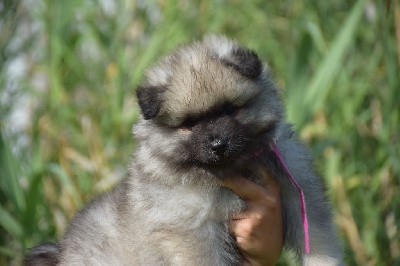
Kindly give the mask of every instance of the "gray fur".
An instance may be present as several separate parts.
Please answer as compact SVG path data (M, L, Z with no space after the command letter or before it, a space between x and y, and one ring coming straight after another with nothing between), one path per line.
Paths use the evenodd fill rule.
M302 143L298 141L288 124L283 121L284 113L278 90L270 77L268 67L260 64L254 52L241 48L238 44L223 37L209 36L204 41L181 47L148 72L146 80L138 90L139 103L144 115L133 129L139 144L130 167L128 177L117 185L112 191L98 198L77 215L65 236L59 243L60 250L59 265L238 265L242 263L242 258L228 229L229 217L245 208L245 203L230 191L221 186L221 180L239 175L261 182L255 171L261 164L271 171L281 186L286 248L294 251L298 259L305 265L342 265L341 253L333 226L331 211L320 180L314 173L310 154ZM298 192L290 182L268 147L271 141L276 141L290 169L305 193L310 227L311 255L304 255L304 239ZM230 102L239 109L231 114L216 108ZM209 152L207 138L219 144L226 144L221 150ZM186 126L188 116L197 119L197 124ZM262 155L252 159L256 149L262 149Z

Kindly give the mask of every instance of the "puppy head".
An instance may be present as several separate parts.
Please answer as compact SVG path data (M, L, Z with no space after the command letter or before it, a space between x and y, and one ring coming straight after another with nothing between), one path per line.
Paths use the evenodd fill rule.
M156 66L148 71L145 82L137 90L137 96L143 117L137 126L135 132L142 144L153 150L155 155L160 155L183 165L194 164L210 166L223 166L238 159L243 155L251 153L275 134L275 127L282 117L283 111L278 91L270 77L268 70L253 51L241 47L236 43L223 37L211 36L199 42L180 48L162 61Z

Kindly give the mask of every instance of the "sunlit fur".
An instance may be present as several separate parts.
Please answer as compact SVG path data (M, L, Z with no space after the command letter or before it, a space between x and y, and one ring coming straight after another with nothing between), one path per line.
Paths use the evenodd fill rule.
M243 261L227 226L231 215L245 209L245 203L230 191L221 186L221 179L243 176L261 184L263 183L258 173L259 166L267 168L280 184L283 209L285 247L293 251L299 261L306 265L340 265L342 260L332 223L332 215L320 180L314 173L310 154L302 143L298 141L290 126L284 122L284 112L278 91L270 75L268 67L261 62L255 53L224 37L210 36L201 41L181 47L147 72L146 78L137 91L142 117L133 130L138 143L127 177L112 191L98 198L81 211L72 222L66 235L58 244L58 251L49 249L49 253L58 258L60 265L240 265ZM285 174L269 147L271 142L276 142L292 172L305 193L310 227L311 255L304 255L304 239L298 193ZM36 257L32 255L26 259L28 265L35 265Z

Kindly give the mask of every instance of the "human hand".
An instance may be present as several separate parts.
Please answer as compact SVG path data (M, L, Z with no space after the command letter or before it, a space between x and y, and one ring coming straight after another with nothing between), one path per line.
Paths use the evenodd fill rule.
M226 180L222 183L225 187L231 190L235 193L247 203L247 209L233 218L230 225L232 233L236 238L237 244L245 259L245 265L275 265L281 255L283 247L283 230L281 206L279 186L273 177L266 171L261 171L265 180L266 186L261 186L251 181L244 178L238 178Z

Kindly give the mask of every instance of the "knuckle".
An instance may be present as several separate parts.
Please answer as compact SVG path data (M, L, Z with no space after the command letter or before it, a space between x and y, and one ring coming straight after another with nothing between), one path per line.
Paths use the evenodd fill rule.
M267 215L266 211L262 209L263 210L260 210L253 215L252 224L253 230L260 224L261 224Z
M280 205L280 200L278 198L270 196L264 196L262 201L263 205L266 210L266 211L273 212L277 211Z
M241 230L241 234L244 238L248 238L251 237L254 231L254 226L252 222L248 221L242 225Z
M246 227L245 234L248 238L253 238L256 233L258 227L260 223L259 220L255 219L254 219L248 223Z

